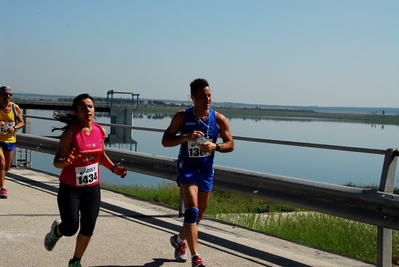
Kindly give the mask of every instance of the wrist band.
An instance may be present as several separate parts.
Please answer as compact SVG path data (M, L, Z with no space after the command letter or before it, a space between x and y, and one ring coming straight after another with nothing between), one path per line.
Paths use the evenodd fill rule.
M114 173L114 171L117 166L118 165L113 165L110 170L111 170L112 173Z

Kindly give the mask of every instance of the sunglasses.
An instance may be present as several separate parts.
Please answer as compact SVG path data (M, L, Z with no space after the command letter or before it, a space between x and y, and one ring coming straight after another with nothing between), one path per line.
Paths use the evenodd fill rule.
M2 94L7 95L11 97L13 94L11 93L4 93Z

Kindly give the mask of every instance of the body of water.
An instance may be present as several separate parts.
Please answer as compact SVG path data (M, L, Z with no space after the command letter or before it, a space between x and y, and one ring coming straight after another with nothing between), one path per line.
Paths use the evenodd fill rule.
M231 153L217 153L214 164L250 170L335 184L378 185L380 180L384 156L380 155L341 151L271 144L256 143L244 141L235 141L235 150ZM390 125L374 125L358 123L343 123L330 121L304 120L277 120L269 119L259 120L231 119L230 124L233 135L238 136L323 144L380 149L394 148L399 147L398 133L399 127ZM161 144L162 133L132 130L131 138L137 143L133 144L112 144L112 147L177 158L178 147L164 148ZM125 179L120 179L102 167L102 181L109 183L136 184L153 186L166 181L170 181L130 172ZM36 135L53 136L61 134L60 130L51 134L51 126L63 126L60 122L32 119L31 133ZM52 167L53 155L33 152L32 167L58 174L60 170ZM170 118L150 118L146 116L133 119L134 126L166 129L170 122ZM51 111L32 110L31 115L47 117L53 116ZM110 118L106 116L98 116L97 123L110 123ZM110 133L109 127L103 127ZM398 180L396 175L396 188L398 185Z

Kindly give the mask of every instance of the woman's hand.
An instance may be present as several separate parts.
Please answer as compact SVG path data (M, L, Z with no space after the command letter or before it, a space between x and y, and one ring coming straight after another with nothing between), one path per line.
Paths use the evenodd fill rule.
M64 157L65 165L71 165L77 158L81 157L81 155L75 152L75 148L72 148L65 158Z
M115 165L115 167L113 167L113 173L121 177L122 178L123 178L127 175L127 171L125 167L119 165Z

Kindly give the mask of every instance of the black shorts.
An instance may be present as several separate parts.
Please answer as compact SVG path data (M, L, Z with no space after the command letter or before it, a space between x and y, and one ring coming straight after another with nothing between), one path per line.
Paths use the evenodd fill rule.
M62 221L59 227L61 234L67 236L72 236L79 230L79 214L80 212L80 233L86 236L92 236L93 234L99 212L101 199L99 184L91 187L80 188L71 186L61 182L59 188L57 199L61 220Z

